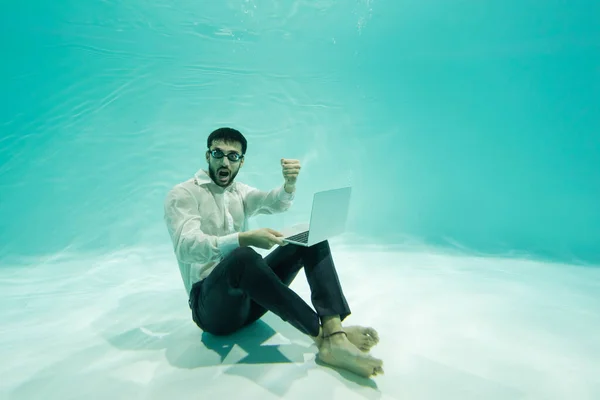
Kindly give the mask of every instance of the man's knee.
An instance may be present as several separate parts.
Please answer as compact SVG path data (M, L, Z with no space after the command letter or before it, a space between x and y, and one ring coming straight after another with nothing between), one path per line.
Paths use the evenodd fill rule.
M329 249L329 242L328 240L324 240L314 245L315 246L320 248L324 248Z
M328 239L315 244L309 248L311 251L316 252L320 254L325 253L330 253L331 251Z
M262 256L256 252L253 248L249 247L238 247L238 248L234 250L232 255L238 260L241 262L250 262L255 261L259 259L262 259Z
M230 265L234 270L242 272L248 269L261 268L263 261L262 256L253 249L249 247L239 247L233 251L231 255L232 255L235 261Z

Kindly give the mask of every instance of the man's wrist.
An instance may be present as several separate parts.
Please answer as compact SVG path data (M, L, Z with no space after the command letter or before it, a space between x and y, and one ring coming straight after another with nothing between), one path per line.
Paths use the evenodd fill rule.
M289 194L293 193L295 190L295 185L293 185L286 183L284 186L284 190Z
M240 232L238 236L239 243L240 247L247 247L251 245L250 243L251 239L251 233L249 232Z
M221 236L217 238L217 245L222 255L225 256L227 255L238 247L239 247L239 237L238 233L233 233L227 235Z

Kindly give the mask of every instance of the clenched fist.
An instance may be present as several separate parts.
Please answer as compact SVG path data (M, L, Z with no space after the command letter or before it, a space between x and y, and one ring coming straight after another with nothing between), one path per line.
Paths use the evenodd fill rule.
M295 186L301 168L299 160L291 159L286 159L282 158L281 161L283 177L284 177L286 186L293 187Z

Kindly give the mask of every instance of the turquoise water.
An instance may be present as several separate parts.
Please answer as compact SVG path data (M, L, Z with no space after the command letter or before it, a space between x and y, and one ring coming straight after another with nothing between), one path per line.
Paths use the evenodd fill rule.
M599 74L600 6L594 1L556 2L461 2L457 4L377 1L231 1L217 2L72 2L53 5L2 5L3 42L0 175L1 197L0 257L48 255L63 251L103 251L135 245L166 242L160 206L166 189L203 166L204 139L214 127L234 125L249 137L248 164L241 179L264 188L280 183L279 157L299 158L304 164L298 207L289 215L304 216L313 191L350 182L356 189L350 229L370 241L400 243L407 238L442 245L460 244L478 252L517 252L563 260L600 261L600 79Z
M26 305L54 315L52 300L69 310L84 299L115 305L130 286L118 282L141 280L155 290L165 289L151 278L163 277L177 302L170 303L191 332L176 265L162 218L165 191L203 167L206 136L219 125L239 128L250 140L246 164L238 179L266 190L281 183L280 158L298 158L303 165L295 207L285 215L258 218L252 225L277 228L306 219L314 191L350 184L355 189L347 234L337 242L342 249L373 245L396 250L459 251L466 255L505 256L541 260L546 263L529 268L517 261L498 267L493 257L461 269L462 262L435 259L435 277L442 273L489 270L488 284L507 270L523 279L495 287L494 295L512 294L499 318L517 324L549 316L529 338L563 324L586 329L568 335L586 335L600 325L597 308L600 275L574 265L600 265L600 4L596 1L429 2L377 0L261 1L257 0L124 2L108 0L44 4L4 3L1 8L0 207L0 267L6 272L2 275L4 319L13 318L4 344L27 345L23 334L33 322L19 322L17 310L32 293L45 293ZM507 318L518 299L548 299L563 288L569 300L551 309L580 312L581 321L536 312L535 304L515 322ZM480 295L472 275L440 304L462 295L461 308ZM93 327L120 336L108 309ZM576 399L600 393L597 379L591 374L567 382L596 385ZM600 350L587 335L576 340L589 346L577 354L600 355ZM544 375L539 371L522 379L534 388L538 378L556 379L560 373ZM402 266L413 261L427 273L432 257L402 259ZM67 371L86 366L96 353L76 358ZM46 326L86 342L76 329L63 332L55 319ZM593 360L588 359L570 372L592 371ZM143 297L129 309L143 310L150 297ZM551 360L562 363L572 347ZM359 292L349 275L348 291ZM107 299L99 293L123 289ZM51 269L54 260L64 260L61 268ZM77 319L96 314L78 310ZM531 363L543 362L540 350ZM429 296L442 288L430 285ZM388 282L377 272L379 285ZM564 383L562 394L572 394ZM153 273L143 276L144 265ZM17 390L15 397L29 398ZM15 377L11 384L26 381Z

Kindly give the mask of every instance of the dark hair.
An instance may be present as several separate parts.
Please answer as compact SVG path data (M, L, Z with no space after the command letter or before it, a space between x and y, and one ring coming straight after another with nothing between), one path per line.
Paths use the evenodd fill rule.
M207 147L210 148L213 141L234 142L239 142L242 147L242 154L245 154L247 149L247 142L246 138L242 134L242 133L235 129L227 127L223 127L215 130L210 134L207 140Z

